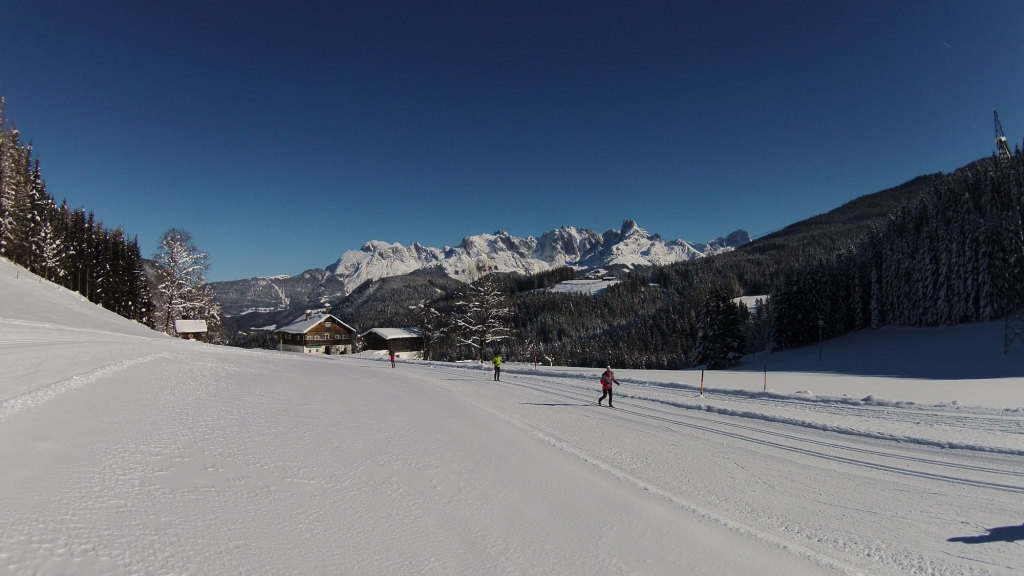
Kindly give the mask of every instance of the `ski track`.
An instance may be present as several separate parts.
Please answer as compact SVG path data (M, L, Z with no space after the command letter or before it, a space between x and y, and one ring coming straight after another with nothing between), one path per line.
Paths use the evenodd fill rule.
M472 403L477 407L552 445L560 450L594 466L628 483L645 492L652 494L704 519L714 522L742 536L759 540L782 550L786 550L826 567L844 574L859 575L863 573L860 569L850 565L838 559L802 546L795 542L779 538L767 532L733 520L678 497L652 484L634 476L627 471L555 437L523 421L495 411L482 404ZM515 386L548 392L539 388L516 383ZM619 408L620 412L638 414L628 410L624 411Z
M988 452L1024 457L1024 417L1017 411L996 411L988 408L891 402L868 399L831 398L809 395L805 398L739 390L720 390L700 396L699 389L685 385L642 382L620 379L630 390L628 397L676 408L699 411L837 433L852 436L944 448ZM593 383L572 375L540 372L531 369L517 370L513 368L506 371L528 380L552 386L556 392L566 388L585 390L588 398ZM968 430L974 437L979 430L991 433L988 437L994 444L983 445L966 440L960 442L934 439L925 434L929 429L943 429L942 437L949 437L949 431ZM868 426L879 421L897 423L907 430L903 435L871 430ZM846 418L850 424L837 426L835 417ZM815 416L828 416L820 420L833 423L818 422ZM461 370L475 369L461 366Z
M712 413L790 425L796 429L805 428L861 437L867 439L906 442L905 438L894 438L865 431L840 429L815 425L810 422L788 419L773 419L761 413L732 410L709 410L703 407L643 397L625 396L646 402L642 405L623 401L624 397L620 392L617 410L648 419L788 451L830 460L897 473L1013 492L1024 493L1024 471L1000 467L993 467L959 463L950 458L923 457L900 448L899 444L876 449L870 449L834 441L824 441L796 433L787 433L741 423L701 417L695 414L686 414L685 418L674 412L657 408L658 403L678 408L691 408ZM533 377L527 380L501 381L506 385L528 388L570 400L593 402L591 387L585 387L585 393L554 386L542 378ZM985 473L1003 480L988 482L941 472L930 473L905 468L908 462L948 469ZM1017 456L1024 452L1013 450L1002 450L969 445L957 446L920 439L910 439L911 444L987 452ZM838 450L875 458L881 457L896 463L889 466L863 457L839 456L823 450ZM918 421L922 414L914 412L903 417ZM812 409L817 408L817 402L804 402ZM795 443L812 446L806 448ZM654 407L645 403L653 401ZM978 419L986 418L977 414Z
M644 421L688 437L720 438L772 457L805 462L823 470L847 469L873 483L911 495L932 492L955 504L964 488L987 502L1015 502L1024 491L1024 468L1020 468L1016 452L969 446L960 450L939 449L927 441L907 442L873 436L870 432L841 431L794 420L774 420L750 411L706 411L703 407L642 396L618 393L614 410L596 408L597 393L591 379L558 375L552 377L532 370L504 370L501 386L527 390L555 400L549 406L593 406L596 412L587 413L604 420L626 418L634 420L640 430ZM649 465L638 465L641 476L631 473L631 461L597 456L587 442L560 438L556 428L533 424L508 411L496 412L486 401L472 403L567 453L684 510L741 534L791 552L842 573L959 574L963 568L934 554L911 547L895 548L875 538L871 519L879 515L888 522L909 522L893 511L873 510L853 501L848 509L858 518L859 528L837 533L832 527L800 522L782 510L762 509L760 505L732 496L713 487L699 487L673 481L661 486L668 477L648 474ZM941 420L948 416L943 410L921 410L887 406L892 418L914 421L929 417ZM476 366L427 365L434 371L476 379L487 372ZM728 457L730 463L772 491L772 483L759 477L764 470L746 467ZM788 401L809 411L832 403L809 400ZM973 412L957 422L997 419L1001 416ZM946 522L950 513L926 507L920 511ZM825 498L823 505L845 508L844 502ZM1006 567L992 566L996 574Z
M92 339L98 335L106 336L116 340L123 341L136 338L123 332L108 331L100 329L84 329L53 323L22 320L0 319L0 346L6 347L19 345L25 343L43 343L47 344L60 343L80 343L83 335L88 335Z
M3 422L13 415L28 409L37 407L69 391L89 384L131 367L151 361L161 357L170 357L166 354L152 354L147 356L130 359L102 366L40 387L0 402L0 422Z

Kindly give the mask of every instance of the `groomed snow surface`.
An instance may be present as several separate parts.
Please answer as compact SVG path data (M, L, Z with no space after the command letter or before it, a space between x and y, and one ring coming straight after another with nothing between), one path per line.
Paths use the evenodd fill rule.
M218 347L172 339L127 321L0 260L0 574L721 574L725 575L910 574L1020 574L1024 563L1024 343L1003 355L1003 322L932 330L873 330L822 344L798 351L754 356L738 369L704 373L704 396L700 396L701 371L617 371L615 409L597 406L599 369L568 369L507 362L497 383L486 366L399 360L396 368L377 355L319 357Z

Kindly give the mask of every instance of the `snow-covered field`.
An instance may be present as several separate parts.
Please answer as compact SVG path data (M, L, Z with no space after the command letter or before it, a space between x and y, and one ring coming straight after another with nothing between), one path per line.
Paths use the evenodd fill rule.
M596 406L598 371L508 363L498 384L484 367L400 360L397 369L376 356L318 357L217 347L160 337L0 260L0 573L11 574L933 574L1016 574L1024 567L1024 343L1003 355L1003 323L930 330L879 330L826 342L806 350L754 356L737 370L705 373L703 398L700 371L620 371L615 410Z

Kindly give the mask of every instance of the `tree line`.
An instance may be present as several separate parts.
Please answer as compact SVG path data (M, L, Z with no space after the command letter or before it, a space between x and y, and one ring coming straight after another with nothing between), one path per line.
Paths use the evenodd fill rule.
M189 318L209 320L213 339L218 339L219 315L210 289L205 280L206 256L196 248L186 232L173 229L164 234L153 262L143 258L136 236L129 238L122 227L108 228L90 211L69 208L64 200L58 206L46 187L38 157L34 157L32 146L22 142L20 132L7 124L4 99L0 97L0 255L45 279L77 292L90 301L136 322L173 334L173 320Z
M80 209L70 209L64 201L58 206L47 190L41 173L39 159L33 157L32 145L22 143L19 131L8 126L4 112L4 101L0 98L0 255L42 277L79 293L89 300L130 319L149 325L152 320L153 306L140 249L136 238L128 238L122 228L108 228L90 212Z

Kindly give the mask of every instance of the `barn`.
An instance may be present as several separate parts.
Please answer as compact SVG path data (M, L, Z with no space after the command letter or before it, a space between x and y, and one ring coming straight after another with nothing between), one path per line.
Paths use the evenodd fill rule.
M373 328L360 335L364 343L364 348L368 350L389 350L397 353L406 352L419 352L423 350L424 340L419 330L415 328Z

